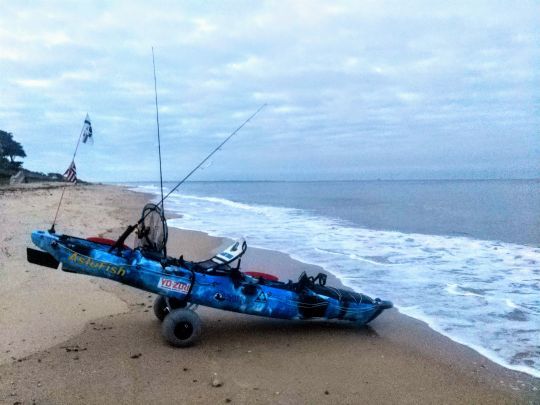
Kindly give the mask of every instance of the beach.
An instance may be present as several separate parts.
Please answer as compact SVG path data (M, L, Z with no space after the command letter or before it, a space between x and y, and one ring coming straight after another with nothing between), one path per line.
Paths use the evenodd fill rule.
M225 312L201 307L197 310L204 324L201 339L193 348L174 349L162 339L159 322L152 313L154 295L107 280L61 272L27 263L25 248L31 247L30 232L35 229L49 229L62 190L55 184L38 186L0 189L0 348L0 401L7 404L22 403L275 403L293 404L304 403L540 403L540 380L499 366L472 350L433 331L424 323L405 316L394 309L385 312L367 327L358 327L348 323L284 321ZM58 232L80 236L118 237L126 226L137 221L143 205L153 197L112 185L67 186L56 227ZM296 280L302 270L314 275L323 269L296 261L281 252L250 248L242 263L244 271L257 270L275 274L283 280ZM228 242L199 232L170 229L168 254L200 261L211 256ZM338 279L329 275L328 284L342 288Z

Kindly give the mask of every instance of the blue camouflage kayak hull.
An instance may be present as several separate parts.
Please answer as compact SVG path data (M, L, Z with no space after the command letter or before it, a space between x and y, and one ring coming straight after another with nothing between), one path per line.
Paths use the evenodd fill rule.
M220 268L205 269L193 262L175 259L164 261L151 257L142 250L124 247L111 252L110 246L80 238L43 231L33 231L32 240L35 245L62 264L62 270L108 279L183 302L247 314L284 319L338 319L364 324L374 319L384 310L393 307L391 302L374 299L362 294L307 282L287 283L249 276L236 270L224 271Z

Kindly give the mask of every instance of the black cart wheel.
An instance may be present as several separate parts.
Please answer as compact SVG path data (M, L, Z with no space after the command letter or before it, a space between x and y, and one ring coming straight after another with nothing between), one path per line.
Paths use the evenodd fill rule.
M161 321L163 321L165 317L170 311L174 309L185 308L189 304L185 301L183 301L173 298L168 298L164 296L159 295L155 300L153 306L153 310L156 317Z
M201 322L199 316L194 311L187 309L174 309L164 319L162 326L162 333L164 337L172 346L179 347L187 347L192 345L199 337L201 330Z
M165 297L160 295L161 296L156 297L156 298L153 305L153 310L156 317L161 321L163 321L166 315L168 314L169 310L168 310L166 301Z

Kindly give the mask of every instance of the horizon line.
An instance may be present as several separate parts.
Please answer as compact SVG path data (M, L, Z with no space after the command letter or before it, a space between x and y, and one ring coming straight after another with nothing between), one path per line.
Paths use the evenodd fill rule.
M271 180L265 179L243 180L234 179L224 180L189 180L185 183L194 183L237 182L253 183L257 182L276 183L286 182L291 183L327 182L399 182L422 181L535 181L533 180L540 181L540 177L533 177L529 178L421 178L399 179L334 179L326 180L322 179L300 180ZM160 180L116 180L112 181L90 181L97 183L150 183L157 182ZM175 183L179 180L163 180L164 183Z

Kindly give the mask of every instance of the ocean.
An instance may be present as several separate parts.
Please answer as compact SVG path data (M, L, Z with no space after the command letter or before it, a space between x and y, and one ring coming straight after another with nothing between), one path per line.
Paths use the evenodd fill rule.
M234 238L245 237L249 246L281 251L300 261L321 266L354 290L392 301L400 312L426 322L430 327L456 341L470 347L503 366L540 377L540 180L448 180L441 181L249 182L190 182L181 186L165 203L166 210L183 216L168 221L169 226L202 231L212 235ZM160 194L156 183L129 184L134 190ZM175 185L166 183L168 190Z

